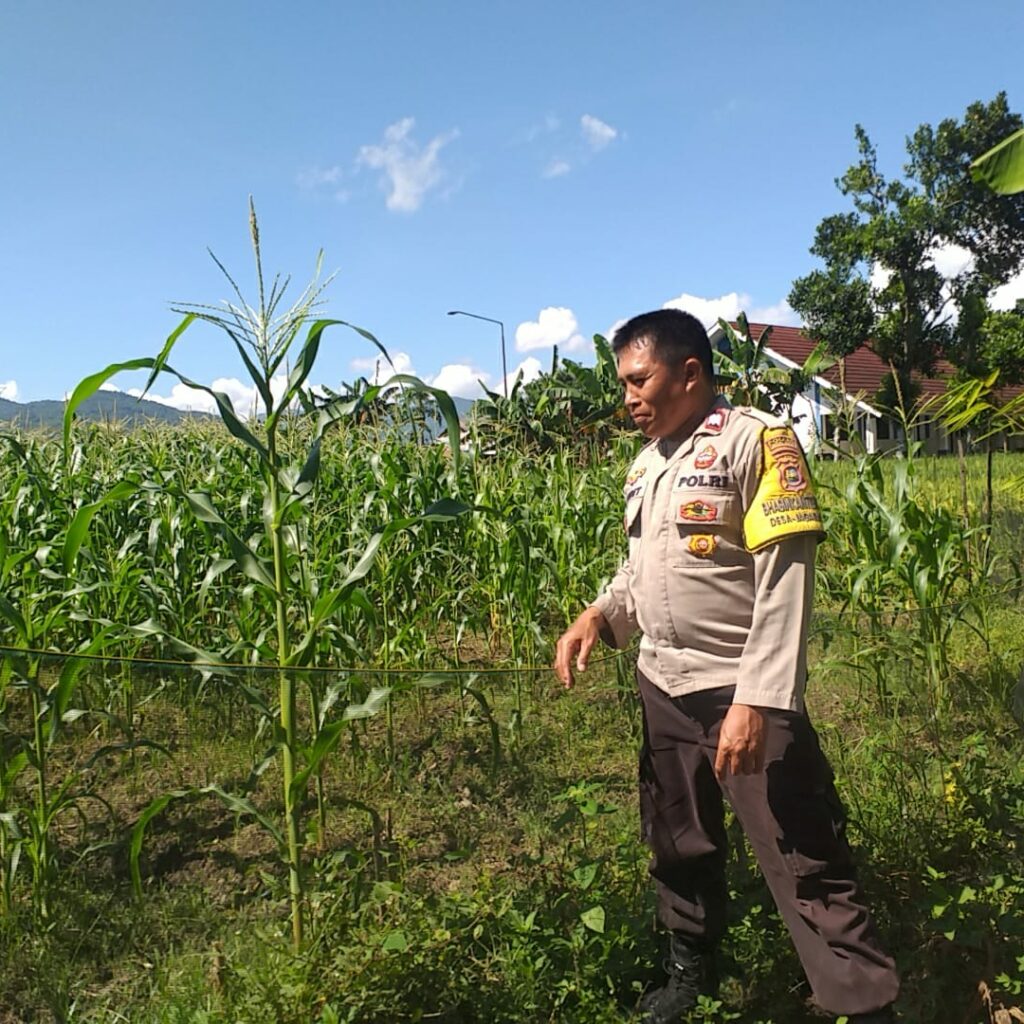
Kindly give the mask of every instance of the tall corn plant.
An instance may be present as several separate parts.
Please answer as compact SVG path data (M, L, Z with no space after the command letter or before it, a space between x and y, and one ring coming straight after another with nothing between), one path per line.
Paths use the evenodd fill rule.
M84 661L73 657L64 658L59 672L44 673L45 649L72 642L79 596L72 584L72 569L95 514L107 504L119 501L133 485L124 480L95 501L80 504L68 522L76 480L67 469L78 464L77 453L62 466L60 458L48 463L35 445L8 434L0 439L21 467L8 481L7 492L0 504L0 642L7 648L0 671L0 884L5 912L11 910L11 882L23 851L31 865L33 901L38 918L45 923L50 918L52 893L59 866L55 829L59 818L76 810L87 798L104 803L98 794L80 787L76 771L55 780L49 752L66 727L86 713L73 704ZM114 641L108 624L79 646L81 654L99 654ZM28 729L22 716L8 716L8 705L14 693L27 695ZM32 794L26 807L15 805L23 784Z
M212 786L203 790L225 799L233 809L256 816L277 837L288 868L293 946L301 946L304 930L301 810L309 783L337 742L345 718L327 725L313 694L311 743L304 744L298 733L296 675L311 663L320 629L359 596L358 586L371 570L381 543L390 535L423 521L448 521L468 509L453 500L436 501L417 516L393 520L373 535L345 578L336 586L321 586L307 569L305 540L310 498L320 472L322 442L326 431L340 419L354 415L391 384L425 391L438 403L447 426L453 461L452 484L458 460L458 418L450 396L401 374L351 400L338 399L321 406L306 437L308 447L301 461L293 461L288 452L290 428L298 423L298 408L315 409L318 404L306 387L327 327L348 326L376 346L390 364L387 352L372 334L345 321L313 318L328 281L320 283L320 259L312 282L286 310L282 301L290 280L278 277L266 288L256 213L250 197L249 221L258 290L256 305L249 305L233 278L213 255L237 298L219 307L186 303L175 308L185 316L157 356L116 363L82 380L68 401L64 421L65 447L69 445L74 411L107 380L120 371L149 369L146 392L160 374L171 374L183 384L211 395L226 430L242 444L262 488L263 528L243 539L207 490L184 490L176 495L218 537L226 550L217 571L235 570L247 577L272 608L275 645L260 645L280 667L276 743L282 759L284 830L277 830L246 801ZM243 419L226 394L193 381L167 362L181 334L198 318L229 336L259 396L260 415ZM139 890L137 859L145 824L175 797L196 795L182 792L158 798L141 816L131 843L134 877ZM160 624L149 622L143 631L160 632ZM179 649L196 649L178 637Z
M955 629L976 619L983 597L977 586L986 581L970 575L971 539L977 531L965 528L945 506L932 507L921 499L915 483L917 446L911 445L906 456L893 461L887 475L882 457L863 454L852 459L853 476L829 506L826 524L836 556L830 567L823 566L825 590L842 601L843 610L867 617L873 639L867 653L880 701L891 695L885 677L885 660L891 646L885 637L899 625L907 624L928 685L927 696L937 714L949 710L949 640Z
M999 371L995 370L983 377L969 377L955 382L941 394L930 399L922 408L922 416L936 420L948 433L963 431L971 432L977 441L985 444L986 466L985 499L982 519L989 531L993 523L993 438L998 435L1017 436L1024 434L1024 395L1019 394L1003 402L999 393ZM962 469L964 517L968 521L966 493L966 468Z

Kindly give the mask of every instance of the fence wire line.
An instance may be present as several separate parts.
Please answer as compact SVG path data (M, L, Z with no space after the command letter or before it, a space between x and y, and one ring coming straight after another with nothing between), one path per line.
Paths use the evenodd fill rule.
M244 662L209 662L161 657L137 657L126 654L103 654L61 650L47 650L41 647L18 647L0 643L0 654L28 654L43 657L118 665L135 665L155 668L193 669L204 672L239 672L270 673L291 672L308 675L429 676L485 676L489 675L522 676L551 671L551 665L530 665L493 668L473 668L458 666L447 668L389 669L377 666L302 666L276 664L250 665ZM964 607L967 601L960 600L921 608L887 608L878 612L849 607L836 611L819 611L814 615L809 632L810 636L817 636L829 629L822 620L837 625L850 618L899 618L905 615L920 615ZM590 665L600 665L615 661L639 650L638 643L590 659ZM1016 582L984 595L989 598L1022 591L1022 585ZM863 639L884 639L889 633L867 634Z
M59 660L79 660L120 665L134 665L150 667L185 668L203 671L220 672L277 673L284 672L313 675L524 675L552 671L551 664L498 667L389 668L370 666L366 667L290 666L273 663L251 664L240 662L218 662L166 659L70 652L4 645L0 643L0 654L30 655ZM635 644L611 654L590 658L589 665L614 662L636 652L639 647Z
M149 667L186 668L201 671L215 671L262 673L294 672L298 674L319 675L524 675L551 671L551 664L512 665L501 667L471 667L465 666L409 668L387 668L379 666L289 666L276 663L252 664L241 662L188 660L72 652L0 644L0 654L29 655L61 660L74 659L119 665L136 665ZM901 617L964 608L965 600L921 608L895 608L877 612L849 609L834 612L824 611L815 614L814 619L825 619L830 623L812 621L809 636L817 636L848 619L881 618L897 619ZM614 662L636 652L639 645L633 644L629 648L589 659L591 665ZM1017 583L986 595L997 597L1022 589ZM869 634L861 639L885 639L889 634Z
M837 621L846 618L865 618L872 619L889 618L894 619L905 616L930 614L936 612L958 609L963 610L969 605L971 599L964 598L959 600L942 604L913 608L892 608L881 610L868 610L847 606L837 611L817 611L812 618L812 632L815 627L814 619L826 619ZM1019 598L1024 589L1024 583L1016 581L1003 587L984 594L984 598L998 598L1013 593Z

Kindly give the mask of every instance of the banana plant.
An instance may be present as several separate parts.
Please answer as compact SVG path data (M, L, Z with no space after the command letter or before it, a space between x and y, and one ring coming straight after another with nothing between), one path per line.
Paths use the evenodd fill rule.
M737 315L735 329L727 320L719 319L718 323L725 336L729 351L715 350L716 377L724 382L726 394L734 404L750 406L791 418L795 399L815 377L829 368L835 361L827 352L823 344L817 345L800 367L787 367L776 365L765 352L771 337L772 327L767 325L755 340L745 313L741 312Z
M1024 127L1015 132L973 161L970 166L971 176L975 182L984 183L995 192L1006 195L1015 194L1024 191Z

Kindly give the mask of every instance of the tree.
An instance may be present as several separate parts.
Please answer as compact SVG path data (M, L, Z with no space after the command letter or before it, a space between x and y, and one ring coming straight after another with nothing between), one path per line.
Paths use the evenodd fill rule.
M986 369L998 371L1000 384L1024 384L1024 300L1018 300L1016 308L1008 311L988 311L980 329L980 358Z
M1009 111L1004 92L988 103L972 103L961 121L946 119L935 128L922 124L907 141L907 160L901 177L889 179L879 170L876 150L863 126L855 126L860 159L836 182L841 192L852 200L854 211L827 216L818 226L811 250L826 266L795 281L788 301L803 317L809 331L839 357L847 355L870 337L876 353L893 367L904 397L913 393L912 372L931 373L941 356L961 365L960 333L956 328L956 307L971 296L984 296L1011 278L1024 262L1024 195L1001 196L971 178L970 161L1023 125L1020 115ZM967 252L960 269L945 276L936 263L937 254L952 244Z

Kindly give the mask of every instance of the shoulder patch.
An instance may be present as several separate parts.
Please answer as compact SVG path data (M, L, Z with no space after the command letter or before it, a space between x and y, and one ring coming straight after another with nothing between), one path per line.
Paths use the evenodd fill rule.
M705 419L700 429L702 431L716 434L721 433L727 422L731 409L723 407L719 407L714 409Z
M790 427L767 427L762 433L762 470L756 493L744 517L744 535L746 548L752 552L791 536L811 533L824 536L823 523L803 453L796 437Z

